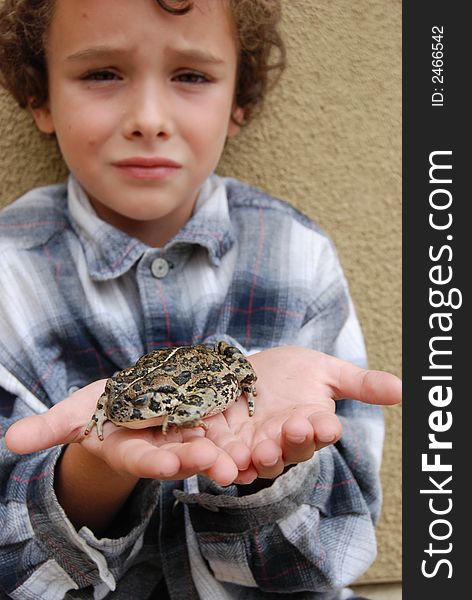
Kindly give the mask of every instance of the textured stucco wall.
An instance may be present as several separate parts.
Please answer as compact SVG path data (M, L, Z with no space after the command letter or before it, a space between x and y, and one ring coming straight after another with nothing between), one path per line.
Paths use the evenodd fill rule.
M264 118L251 126L228 144L220 169L221 173L234 175L287 199L319 222L334 238L349 281L366 339L371 367L400 373L401 301L400 241L401 235L401 203L400 196L401 150L400 124L401 118L401 0L334 0L284 0L284 20L290 64L282 83L268 103ZM30 119L3 94L0 99L0 203L6 203L32 186L57 181L64 177L65 171L53 143L40 137L33 129ZM380 554L375 564L364 577L362 581L393 581L401 577L401 558L400 407L386 409L387 434L382 475L384 487L384 506L378 529Z
M233 173L287 199L319 222L333 237L346 273L364 332L371 367L388 370L400 375L401 365L401 0L333 0L292 0L284 2L286 33L290 65L281 85L268 104L264 120L256 123L230 144L221 168L224 173ZM395 581L401 577L401 408L385 409L387 432L382 473L384 500L382 515L378 528L379 552L377 561L365 575L362 581ZM246 144L250 149L245 155L238 151Z

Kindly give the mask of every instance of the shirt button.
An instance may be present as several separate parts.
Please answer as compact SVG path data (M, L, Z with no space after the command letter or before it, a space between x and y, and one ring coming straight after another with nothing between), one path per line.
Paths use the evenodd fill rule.
M168 274L170 266L168 262L164 258L160 257L153 260L151 264L151 272L154 277L159 279L163 278Z

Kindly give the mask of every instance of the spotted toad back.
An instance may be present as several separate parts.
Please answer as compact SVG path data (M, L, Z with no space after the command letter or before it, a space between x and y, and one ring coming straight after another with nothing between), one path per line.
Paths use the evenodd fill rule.
M244 392L247 398L249 416L254 415L254 402L256 374L246 357L235 347L221 340L212 348L203 345L187 346L154 350L140 358L135 365L119 372L107 381L104 392L97 402L96 410L85 430L87 435L96 424L98 437L103 440L103 423L109 419L116 425L132 428L143 428L161 424L164 435L170 427L208 427L202 419L223 411L234 402Z

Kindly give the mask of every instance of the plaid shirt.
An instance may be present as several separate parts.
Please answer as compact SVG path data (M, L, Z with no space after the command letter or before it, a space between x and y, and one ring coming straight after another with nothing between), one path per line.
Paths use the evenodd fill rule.
M365 366L365 354L361 333L333 245L325 233L291 206L234 180L212 176L205 182L190 220L164 248L152 248L98 219L77 181L33 190L0 213L0 431L25 415L43 412L76 389L128 366L144 353L158 347L213 342L221 338L237 345L246 353L284 344L308 346ZM86 526L76 531L57 501L53 486L54 469L61 447L19 457L0 445L0 588L13 599L106 598L147 599L164 579L171 598L213 600L293 597L299 599L338 599L350 596L343 587L357 578L372 562L376 552L374 525L381 504L378 474L383 436L382 411L377 407L346 400L337 403L344 430L341 442L317 452L312 459L291 468L264 490L238 498L236 485L221 487L201 476L181 481L141 481L132 493L122 525L115 538L98 538Z

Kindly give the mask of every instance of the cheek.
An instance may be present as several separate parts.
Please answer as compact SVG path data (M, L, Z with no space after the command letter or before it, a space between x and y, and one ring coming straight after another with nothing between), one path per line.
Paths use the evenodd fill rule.
M96 154L103 144L103 131L93 124L80 119L77 115L73 121L66 126L62 131L57 131L57 135L59 144L66 160L71 159L82 162L88 162L89 158Z
M215 114L210 111L206 111L202 114L201 112L196 119L187 118L181 122L181 126L180 130L187 142L199 159L207 156L212 158L220 154L226 140L228 127L228 121L223 117L215 118Z
M104 106L103 107L84 102L80 103L71 104L66 116L65 129L70 136L78 140L79 143L95 143L102 138L109 135L114 129L116 125L114 121L114 112Z
M81 178L87 177L89 173L94 172L98 164L99 153L98 150L99 143L93 131L84 131L76 122L66 129L57 133L57 139L65 162L70 170L76 177Z
M92 137L89 137L87 140L87 146L91 149L92 149L97 146L98 142L99 141Z

